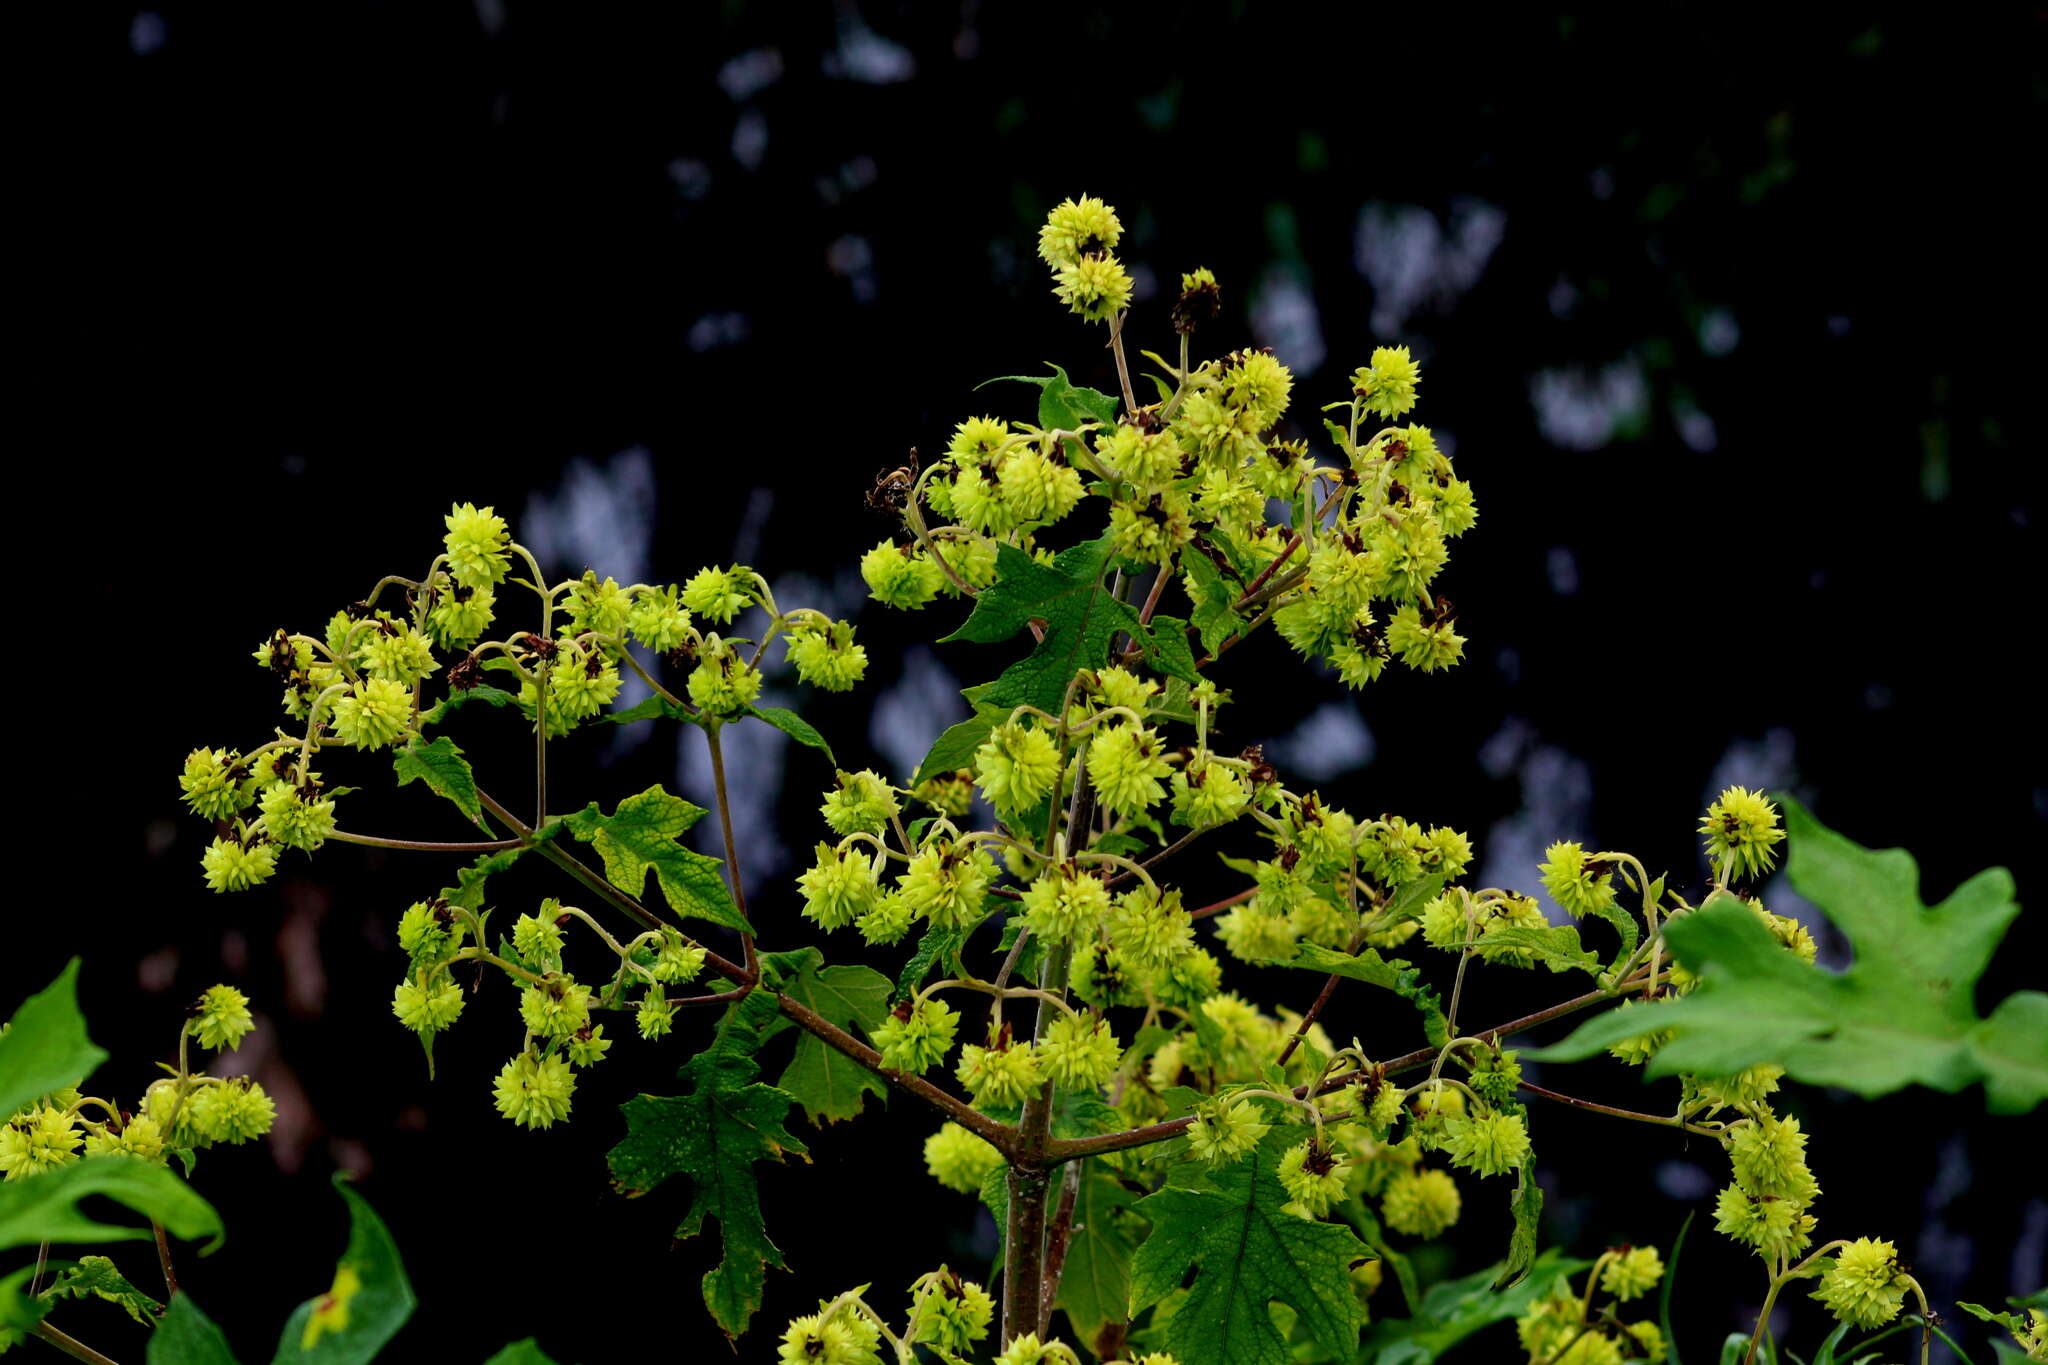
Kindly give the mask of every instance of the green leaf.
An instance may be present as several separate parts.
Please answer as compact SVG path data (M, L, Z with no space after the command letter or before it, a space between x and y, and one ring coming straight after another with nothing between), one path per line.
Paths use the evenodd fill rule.
M1528 1274L1536 1259L1539 1227L1544 1200L1543 1192L1536 1181L1535 1155L1533 1151L1526 1154L1519 1168L1510 1204L1513 1222L1509 1252L1498 1273L1496 1284L1502 1288L1511 1288Z
M821 751L829 762L836 762L829 744L817 730L794 711L779 707L747 707L744 714L760 719L780 730L799 743Z
M906 997L924 982L934 965L944 962L957 962L967 931L958 927L929 925L916 949L899 976L894 991L895 997Z
M1403 959L1383 959L1376 949L1366 948L1354 957L1313 943L1304 943L1295 957L1281 965L1328 973L1387 989L1410 1001L1422 1014L1426 1040L1433 1046L1441 1047L1450 1037L1438 995L1424 980L1420 969Z
M646 720L669 718L694 724L699 723L699 717L694 713L673 704L661 696L654 695L646 698L632 707L612 712L600 718L603 722L621 725L631 724Z
M677 1097L640 1096L622 1106L629 1133L607 1156L616 1188L630 1197L643 1195L675 1175L691 1181L691 1202L675 1234L682 1239L701 1233L707 1218L717 1219L722 1241L722 1260L703 1278L703 1297L715 1320L730 1337L740 1335L762 1303L766 1266L784 1267L782 1255L765 1233L752 1166L756 1161L779 1160L785 1151L806 1155L806 1147L782 1126L794 1097L754 1080L758 1068L750 1058L713 1052L694 1057L679 1073L690 1085L690 1093Z
M1006 544L998 546L996 579L976 597L968 620L939 642L999 643L1020 632L1034 617L1051 622L1052 614L1067 603L1087 601L1098 593L1107 598L1099 583L1111 549L1111 538L1106 536L1061 550L1050 564L1042 563L1020 549Z
M1620 936L1621 942L1609 964L1610 969L1617 968L1631 957L1639 943L1641 930L1635 916L1616 902L1609 902L1592 912L1613 925Z
M579 841L593 844L603 859L608 879L618 888L637 898L644 894L647 874L652 869L671 908L680 916L695 917L749 933L751 928L732 902L720 871L722 860L682 847L677 841L706 811L670 794L657 785L621 801L612 816L602 816L596 803L565 817L562 822Z
M972 717L949 727L942 733L920 764L911 781L913 787L936 775L974 766L975 752L1007 714L1006 709L991 705L978 705Z
M14 1014L6 1031L0 1033L0 1115L10 1115L44 1094L81 1083L109 1056L89 1040L78 1004L75 985L80 960L74 957L46 988L25 1000Z
M1508 1290L1493 1289L1500 1270L1493 1266L1463 1278L1436 1283L1428 1290L1412 1318L1375 1321L1362 1342L1357 1359L1380 1365L1427 1365L1481 1329L1522 1316L1536 1301L1560 1291L1568 1278L1592 1263L1563 1257L1555 1247L1536 1259L1525 1278Z
M1100 581L1110 555L1111 540L1108 536L1063 550L1048 566L1010 545L998 546L997 579L979 594L967 622L943 640L994 643L1010 638L1034 619L1044 621L1044 635L1027 657L1011 665L995 681L967 692L979 715L985 705L1005 714L1022 703L1056 715L1071 679L1083 668L1100 668L1106 661L1112 639L1120 630L1138 634L1137 612L1102 589ZM919 772L933 768L929 757Z
M1131 1312L1156 1304L1179 1287L1193 1266L1195 1279L1166 1326L1164 1346L1186 1365L1286 1365L1293 1358L1286 1340L1275 1328L1268 1305L1277 1299L1296 1310L1299 1328L1326 1350L1347 1357L1356 1343L1363 1313L1350 1282L1349 1266L1370 1252L1348 1227L1301 1218L1284 1210L1289 1198L1275 1173L1279 1155L1295 1139L1291 1130L1270 1133L1252 1157L1190 1178L1197 1183L1165 1188L1137 1202L1134 1209L1152 1224L1131 1263Z
M484 1365L555 1365L554 1361L540 1348L533 1337L506 1346L486 1361Z
M1073 386L1063 368L1051 364L1052 376L1001 376L985 381L978 388L990 383L1011 381L1028 383L1041 388L1037 425L1046 430L1073 430L1090 421L1106 426L1114 425L1119 402L1112 396L1090 388Z
M374 1359L410 1317L417 1303L394 1241L378 1214L349 1184L346 1172L336 1172L332 1181L347 1205L350 1224L349 1243L338 1261L333 1286L298 1306L284 1327L273 1365L362 1365Z
M146 1365L238 1365L223 1332L184 1292L172 1294L168 1308L148 1341Z
M136 1323L153 1327L163 1304L137 1288L123 1276L111 1260L105 1256L89 1255L65 1269L43 1293L45 1297L83 1298L90 1295L121 1306Z
M1976 1017L1973 988L2018 908L2009 874L1997 867L1976 875L1933 910L1919 900L1917 867L1904 850L1869 851L1823 827L1796 802L1783 798L1791 841L1788 871L1796 888L1846 933L1854 947L1854 963L1841 975L1821 970L1784 951L1758 917L1736 897L1717 892L1698 911L1672 919L1665 934L1677 958L1702 979L1696 992L1680 999L1598 1016L1552 1047L1528 1054L1535 1060L1578 1060L1626 1038L1670 1027L1675 1036L1649 1063L1648 1073L1727 1075L1759 1063L1776 1063L1807 1083L1842 1086L1870 1098L1916 1083L1951 1093L1982 1079L1993 1112L2026 1113L2048 1095L2048 995L2022 991L2004 1001L1988 1020Z
M225 1239L221 1220L212 1206L166 1167L125 1155L82 1158L28 1179L0 1183L0 1250L43 1242L70 1245L151 1238L151 1230L101 1223L77 1211L78 1202L93 1194L108 1197L156 1221L181 1239L212 1238L201 1254L210 1254Z
M1191 583L1191 594L1194 605L1192 621L1204 650L1213 655L1225 640L1243 630L1246 620L1234 610L1234 604L1242 594L1238 586L1225 579L1222 570L1196 547L1197 552L1184 554L1180 563Z
M794 1056L776 1085L797 1099L815 1126L857 1117L867 1094L886 1095L886 1084L873 1073L805 1031L799 1039ZM887 977L863 965L826 966L800 975L778 988L840 1028L872 1033L886 1013L891 984Z
M1513 948L1529 955L1555 973L1577 969L1597 977L1603 969L1601 958L1581 946L1577 929L1571 925L1534 927L1499 925L1485 934L1483 941L1488 947Z
M1075 1200L1070 1239L1054 1307L1065 1311L1075 1337L1092 1342L1104 1323L1124 1321L1128 1315L1130 1264L1140 1233L1140 1222L1130 1210L1135 1196L1115 1175L1095 1161L1084 1162Z
M20 1338L12 1334L29 1332L47 1313L51 1304L45 1299L25 1293L24 1288L39 1268L32 1263L0 1278L0 1355Z
M479 686L466 690L452 691L436 705L421 714L420 722L423 726L437 724L459 709L472 704L481 704L496 708L516 704L517 699L513 693L489 686Z
M488 878L509 869L532 850L527 845L483 855L457 871L457 886L442 888L440 895L452 904L460 905L473 911L481 911ZM560 821L541 833L543 838L559 833Z
M1187 642L1188 621L1161 613L1155 616L1135 637L1146 661L1159 673L1194 683L1202 680Z
M461 748L444 734L425 744L415 738L392 755L398 786L403 787L416 779L424 781L436 794L450 801L474 823L482 825L482 811L473 772Z

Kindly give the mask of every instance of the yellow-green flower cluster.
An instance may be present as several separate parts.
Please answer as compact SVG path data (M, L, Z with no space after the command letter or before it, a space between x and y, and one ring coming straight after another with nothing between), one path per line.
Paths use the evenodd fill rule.
M911 1307L905 1339L910 1344L925 1344L943 1351L963 1354L988 1335L993 1320L994 1301L981 1284L964 1280L943 1265L938 1270L920 1277L910 1286Z
M1894 1243L1861 1237L1845 1246L1831 1261L1812 1297L1824 1303L1837 1320L1865 1330L1881 1326L1897 1316L1911 1281L1898 1263Z
M1726 864L1745 879L1753 879L1772 869L1776 847L1785 837L1776 807L1762 794L1738 786L1725 789L1706 811L1699 826L1707 854L1719 865Z
M1065 200L1050 213L1039 234L1039 256L1054 273L1054 292L1061 302L1090 321L1106 321L1128 306L1133 288L1132 279L1110 250L1121 240L1122 226L1114 210L1098 199L1085 196L1078 200Z
M988 1173L1004 1165L1003 1157L995 1147L968 1129L949 1121L924 1142L923 1153L928 1173L943 1186L964 1193L976 1193Z

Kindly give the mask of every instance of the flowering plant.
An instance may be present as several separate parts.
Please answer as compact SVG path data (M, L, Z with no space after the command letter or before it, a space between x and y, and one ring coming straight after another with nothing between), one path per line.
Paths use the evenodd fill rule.
M1187 272L1168 317L1175 357L1126 347L1133 291L1115 211L1087 197L1053 210L1037 244L1059 303L1108 332L1120 393L1037 375L1035 413L962 420L941 459L885 474L869 493L896 529L860 559L871 598L898 610L955 608L941 642L1024 643L910 774L832 770L810 867L788 887L750 886L737 860L723 732L766 723L832 761L829 738L792 710L759 704L771 646L815 689L857 688L869 662L849 623L778 598L751 566L710 565L683 584L622 584L594 570L554 583L493 508L458 504L423 574L384 577L313 633L279 629L255 649L291 723L253 746L194 749L179 780L189 809L216 825L201 874L220 893L262 884L287 857L340 841L472 859L397 914L392 1016L424 1044L488 1011L514 1042L487 1093L508 1123L538 1129L575 1118L578 1081L626 1030L676 1046L682 1093L630 1100L609 1172L624 1194L687 1185L681 1238L717 1225L720 1249L702 1284L704 1308L733 1337L747 1331L784 1256L763 1225L756 1170L807 1149L788 1121L847 1122L892 1089L931 1110L923 1158L934 1182L987 1204L1003 1234L997 1277L940 1263L902 1291L852 1287L781 1328L779 1360L847 1365L919 1361L1227 1363L1422 1359L1510 1318L1532 1363L1660 1360L1671 1350L1665 1256L1622 1241L1588 1262L1540 1245L1534 1098L1697 1136L1728 1154L1713 1225L1758 1256L1766 1294L1748 1354L1755 1355L1781 1291L1804 1280L1846 1330L1936 1321L1891 1241L1826 1237L1790 1080L1880 1094L1914 1083L1952 1092L1980 1082L1994 1110L2028 1112L2048 1093L2048 995L2021 991L1980 1017L1969 990L2017 909L2003 871L1987 871L1930 911L1906 854L1858 849L1789 801L1730 787L1699 818L1705 877L1654 875L1631 854L1559 839L1524 889L1471 886L1472 841L1417 814L1345 812L1250 750L1221 745L1230 670L1288 651L1364 690L1392 666L1431 673L1458 665L1467 641L1440 586L1453 543L1477 524L1475 493L1415 413L1422 375L1407 348L1379 347L1302 436L1289 369L1261 349L1193 357L1223 291L1209 270ZM0 1169L26 1187L60 1177L82 1148L152 1164L181 1149L260 1133L270 1113L255 1087L186 1073L182 1056L133 1117L50 1084L5 1096ZM549 748L599 724L672 724L701 731L714 780L722 860L679 842L707 811L658 787L577 808L549 785ZM377 754L448 801L476 831L456 842L376 837L343 828L328 763ZM1606 1056L1678 1081L1663 1113L1598 1106L1538 1083L1533 1066ZM1503 1202L1513 1230L1494 1267L1467 1279L1427 1283L1414 1248L1452 1234L1475 1199ZM1857 942L1849 973L1821 971L1808 929L1765 908L1757 889L1784 856L1795 884ZM484 788L451 730L488 734L530 735L534 791L519 807ZM1490 980L1535 971L1582 976L1585 989L1522 1017L1476 1023ZM1357 990L1386 991L1412 1009L1412 1038L1334 1033L1333 1002ZM1243 879L1238 894L1191 906L1174 874L1211 848ZM233 1045L247 1002L217 987L185 1032L206 1047ZM531 858L561 873L561 897L507 905L491 879ZM1301 1008L1256 1003L1237 983L1251 966L1301 973ZM339 1275L324 1318L330 1349L375 1351L395 1328L354 1338ZM1577 1013L1593 1017L1546 1049L1508 1044ZM2039 1359L2041 1316L2005 1324ZM647 699L616 707L631 676Z

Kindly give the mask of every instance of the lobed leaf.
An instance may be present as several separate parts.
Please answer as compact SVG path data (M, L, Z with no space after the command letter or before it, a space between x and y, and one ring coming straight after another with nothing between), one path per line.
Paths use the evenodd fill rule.
M676 1097L640 1096L622 1106L629 1133L607 1156L616 1189L630 1197L642 1196L676 1175L691 1182L690 1203L675 1235L682 1240L699 1234L709 1218L718 1222L722 1247L720 1262L702 1278L703 1299L714 1318L729 1336L740 1335L762 1303L766 1266L784 1267L781 1251L766 1236L752 1164L781 1158L785 1151L808 1156L804 1144L783 1127L793 1096L754 1080L758 1068L751 1058L714 1051L694 1057L679 1073L691 1086L688 1094Z
M367 1365L410 1318L417 1303L394 1241L380 1217L349 1184L347 1172L335 1172L333 1182L349 1209L350 1234L330 1289L301 1303L285 1324L272 1365Z
M1140 1236L1141 1222L1131 1210L1136 1195L1111 1172L1096 1161L1084 1162L1075 1198L1070 1238L1054 1307L1066 1312L1075 1337L1093 1342L1103 1325L1127 1319L1131 1261Z
M10 1115L46 1093L79 1084L107 1059L108 1054L90 1041L77 1001L76 982L80 959L73 958L49 985L23 1002L0 1037L0 1115Z
M2027 1113L2048 1095L2048 994L2027 990L2006 998L1987 1020L1976 1016L1973 988L2017 910L2010 875L1998 868L1979 873L1932 910L1919 900L1917 866L1904 850L1868 851L1824 827L1794 801L1784 799L1791 849L1788 871L1795 887L1848 935L1855 950L1851 967L1840 975L1820 969L1783 950L1758 916L1738 898L1721 892L1667 925L1666 939L1680 961L1702 978L1697 991L1679 999L1598 1016L1556 1045L1528 1054L1535 1060L1578 1060L1624 1039L1668 1028L1674 1037L1648 1064L1651 1076L1685 1072L1723 1076L1766 1061L1809 1083L1842 1086L1870 1098L1916 1083L1950 1093L1982 1080L1992 1112Z
M482 809L473 772L460 747L445 734L425 743L416 737L392 755L397 786L403 787L416 780L424 781L431 790L453 804L475 824L482 825Z
M1284 1209L1290 1199L1275 1172L1280 1153L1296 1140L1293 1130L1270 1132L1250 1158L1192 1177L1192 1185L1169 1185L1132 1206L1152 1225L1131 1263L1130 1307L1133 1314L1160 1301L1181 1286L1192 1267L1194 1279L1166 1326L1163 1345L1186 1365L1286 1365L1294 1356L1273 1321L1268 1305L1277 1300L1296 1310L1298 1328L1326 1350L1348 1356L1357 1341L1364 1314L1352 1287L1349 1267L1370 1251L1348 1227L1302 1218Z
M215 1209L167 1167L129 1156L109 1155L78 1159L30 1178L0 1183L0 1250L41 1243L72 1245L151 1238L151 1230L102 1223L78 1211L78 1203L89 1196L102 1195L152 1219L182 1239L211 1238L201 1254L209 1254L224 1241L224 1228Z
M1421 971L1405 959L1383 959L1377 950L1368 948L1353 956L1311 943L1303 943L1295 957L1278 964L1331 974L1387 989L1407 1000L1422 1014L1426 1040L1433 1046L1441 1047L1451 1037L1437 992L1425 982Z
M748 933L752 930L731 899L721 872L722 860L685 848L677 841L706 813L704 809L668 793L658 784L620 802L610 817L602 815L596 803L563 818L562 822L579 841L593 844L604 861L607 877L613 885L635 897L643 896L648 872L653 871L671 909L679 916L695 917Z

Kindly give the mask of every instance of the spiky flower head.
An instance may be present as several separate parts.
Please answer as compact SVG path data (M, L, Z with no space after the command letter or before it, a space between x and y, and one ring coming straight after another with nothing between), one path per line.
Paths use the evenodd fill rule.
M222 892L243 890L268 880L275 872L278 846L262 838L247 844L235 837L216 837L202 854L201 861L205 880L211 891Z
M390 746L405 733L411 722L412 693L409 687L396 681L380 678L365 678L333 702L331 719L334 733L342 742L353 747L373 750Z
M872 769L849 773L842 770L836 773L837 787L826 795L821 811L833 832L843 837L858 833L879 834L900 811L900 807L894 789Z
M1770 870L1775 861L1775 848L1785 837L1777 809L1762 793L1731 785L1707 809L1699 827L1706 852L1718 863L1728 859L1744 879L1752 879Z
M197 1003L191 1027L193 1035L203 1047L217 1051L234 1049L254 1027L248 997L238 990L225 984L216 984L203 992Z
M1292 1201L1311 1217L1320 1217L1345 1196L1348 1166L1343 1154L1311 1138L1297 1144L1282 1155L1277 1171L1278 1177Z
M444 586L437 587L433 605L427 615L427 630L434 643L444 649L463 647L475 642L494 620L495 598L490 588L471 588L458 585L452 591Z
M1601 1269L1600 1288L1620 1301L1626 1302L1646 1294L1661 1281L1665 1269L1656 1247L1627 1247L1617 1249L1617 1254Z
M634 605L633 597L612 578L608 576L600 580L594 570L586 570L583 576L572 583L562 605L575 632L593 632L616 638L624 632Z
M786 636L787 659L794 663L801 681L828 691L842 692L850 690L864 675L868 659L866 650L854 641L852 626L844 620L825 623L807 617Z
M613 1041L604 1035L603 1025L594 1023L585 1026L565 1041L564 1053L573 1067L586 1068L599 1062L609 1050Z
M1576 920L1587 913L1597 913L1615 904L1612 864L1589 858L1579 843L1562 841L1550 845L1546 851L1546 860L1539 868L1545 887L1560 906Z
M1176 333L1184 335L1193 334L1201 324L1214 320L1220 310L1221 294L1219 283L1211 270L1202 267L1181 276L1181 293L1171 312L1171 322Z
M1260 1121L1258 1108L1250 1099L1220 1097L1198 1105L1194 1119L1186 1131L1190 1154L1213 1165L1233 1163L1252 1151L1271 1126Z
M437 960L445 955L464 932L462 926L453 919L444 902L413 902L401 916L397 931L400 947L416 962Z
M642 1039L651 1040L665 1036L672 1030L676 1007L658 991L650 990L639 1002L636 1008L636 1026Z
M956 1039L959 1020L958 1012L937 999L925 999L912 1004L907 1001L900 1004L874 1028L872 1035L884 1066L918 1075L945 1058Z
M1832 1260L1812 1297L1821 1301L1839 1321L1864 1329L1879 1327L1897 1317L1911 1281L1898 1264L1894 1243L1861 1237L1845 1246Z
M1068 199L1052 210L1039 232L1038 254L1047 266L1055 270L1074 264L1084 256L1105 252L1118 244L1123 228L1114 210L1100 199L1084 195L1078 200Z
M517 1125L532 1128L545 1128L569 1116L577 1078L565 1060L555 1055L540 1056L530 1051L511 1059L501 1070L494 1083L495 1106L500 1114Z
M558 922L558 904L550 900L543 902L540 914L521 914L514 922L512 938L515 951L529 964L547 971L559 967L564 943L562 927Z
M626 618L627 628L636 640L660 652L675 649L686 641L691 630L691 615L680 603L681 589L674 584L663 587L640 587Z
M995 806L1006 812L1024 812L1034 808L1049 795L1060 775L1060 757L1057 745L1042 728L1023 719L997 725L975 752L975 782Z
M824 928L830 930L848 926L873 906L881 893L872 861L855 847L839 853L829 844L821 841L816 845L814 865L799 877L799 887L805 903L803 913Z
M1722 1234L1750 1246L1767 1259L1797 1254L1810 1243L1810 1235L1816 1221L1812 1215L1799 1212L1791 1201L1769 1196L1755 1196L1743 1190L1739 1184L1732 1184L1721 1191L1716 1202L1716 1227Z
M522 991L520 1006L521 1017L529 1030L540 1037L557 1040L571 1036L589 1023L590 989L567 977L551 975L539 982L528 986Z
M911 1306L906 1341L927 1344L944 1351L962 1353L987 1336L993 1321L994 1302L982 1285L962 1279L943 1264L938 1270L920 1277L910 1286Z
M161 1126L158 1121L144 1114L138 1114L119 1124L110 1123L89 1125L84 1142L83 1156L124 1155L147 1161L161 1161L166 1153Z
M1060 268L1055 277L1054 294L1069 310L1092 322L1106 322L1128 307L1135 286L1132 278L1113 254L1105 253L1083 257Z
M275 1120L275 1105L258 1083L245 1077L197 1087L187 1098L181 1123L206 1142L222 1142L239 1145L267 1133Z
M899 880L898 891L903 901L915 914L922 914L938 926L966 927L982 919L984 894L998 872L993 859L979 844L964 848L943 840L935 840L913 856L907 870Z
M986 1046L967 1044L964 1049L955 1076L972 1096L977 1105L1020 1103L1037 1092L1043 1080L1035 1046L1029 1041L1012 1041L999 1034Z
M409 980L399 983L394 992L392 1011L403 1026L424 1036L447 1029L460 1014L466 1002L460 987L444 974L426 985Z
M1482 1176L1500 1175L1519 1168L1530 1147L1526 1126L1519 1115L1496 1109L1489 1113L1473 1116L1456 1116L1446 1120L1443 1148L1453 1164L1473 1171Z
M616 698L623 684L616 662L600 649L563 642L550 672L548 704L551 720L557 715L568 721L580 721L595 715Z
M1180 888L1159 890L1141 883L1118 896L1107 922L1110 937L1122 959L1141 970L1166 967L1192 950L1194 941L1192 917L1183 906Z
M1814 1182L1804 1157L1807 1139L1796 1117L1773 1115L1766 1110L1747 1121L1733 1125L1728 1137L1731 1162L1738 1183L1749 1193L1789 1198L1802 1205L1812 1198Z
M682 590L682 602L690 611L720 624L728 624L753 601L752 570L745 566L735 564L725 569L706 567L691 577Z
M1401 607L1395 614L1386 631L1386 644L1407 666L1426 672L1448 669L1461 660L1466 637L1456 632L1449 617L1432 612L1428 620L1412 603Z
M1243 813L1250 803L1250 792L1238 772L1206 754L1197 754L1184 769L1173 772L1170 783L1172 798L1171 813L1174 823L1194 829L1205 829L1229 823Z
M1080 476L1072 467L1034 449L1011 454L1003 463L999 475L1002 499L1020 522L1054 523L1065 517L1080 501L1083 491Z
M1285 412L1293 383L1292 372L1266 351L1249 350L1234 353L1222 375L1221 384L1224 405L1232 414L1236 428L1247 434L1261 433L1274 425Z
M227 820L247 806L252 795L245 780L247 774L234 751L199 748L188 754L179 783L186 805L196 814L208 820Z
M1351 378L1354 393L1367 411L1388 420L1403 415L1415 406L1417 386L1420 380L1419 367L1414 363L1408 347L1375 348L1369 365L1355 370Z
M1031 931L1046 943L1065 943L1097 932L1110 911L1111 898L1101 877L1068 864L1047 871L1024 890L1022 903Z
M1037 1046L1040 1069L1058 1085L1073 1089L1087 1089L1105 1085L1121 1059L1122 1051L1106 1020L1089 1012L1062 1016L1051 1023Z
M976 1134L950 1120L924 1142L923 1155L928 1173L944 1187L965 1193L977 1192L988 1173L1004 1165L1004 1160L999 1150Z
M1165 743L1152 727L1118 724L1100 728L1089 744L1087 772L1103 808L1121 816L1134 817L1143 814L1166 794L1160 782L1174 771L1165 758Z
M457 504L444 520L447 530L445 545L449 571L460 585L473 589L489 588L505 578L509 569L510 536L506 522L489 507L479 509L473 503Z
M311 851L323 845L336 826L335 803L332 798L321 797L316 787L301 788L288 781L276 781L267 786L259 802L262 829L283 846Z
M1394 1175L1388 1182L1381 1199L1381 1214L1388 1227L1405 1234L1430 1239L1437 1237L1457 1222L1461 1212L1461 1196L1453 1179L1442 1170L1414 1168Z
M859 917L855 926L868 945L891 946L903 939L916 918L916 913L896 892L885 892L868 911Z
M430 639L408 625L395 627L385 623L383 628L369 631L356 652L361 668L371 676L397 682L409 687L433 675L437 667Z
M706 637L695 668L688 678L688 690L692 701L702 709L715 715L731 715L748 706L758 697L762 684L761 672L743 657L733 644L716 635Z
M784 1333L777 1354L778 1365L873 1365L878 1359L872 1350L863 1349L846 1312L829 1315L813 1314L792 1319Z
M949 439L947 449L955 464L963 468L992 458L999 454L1010 444L1012 433L1008 422L992 416L983 416L964 420L958 424Z
M74 1160L84 1138L72 1117L60 1109L44 1104L15 1114L0 1131L0 1178L10 1181L31 1177Z
M905 609L920 608L936 598L946 583L943 570L927 556L909 546L901 546L885 539L861 558L860 569L871 597L885 605Z
M1130 424L1121 424L1096 438L1097 461L1144 492L1160 489L1182 475L1183 450L1171 429L1147 431Z
M1041 1340L1036 1333L1025 1333L1010 1340L1002 1353L995 1357L993 1365L1081 1365L1079 1358L1066 1344L1057 1340Z
M650 968L657 981L665 983L684 983L694 980L702 971L706 958L706 950L702 945L690 942L672 929L665 929L663 941Z

